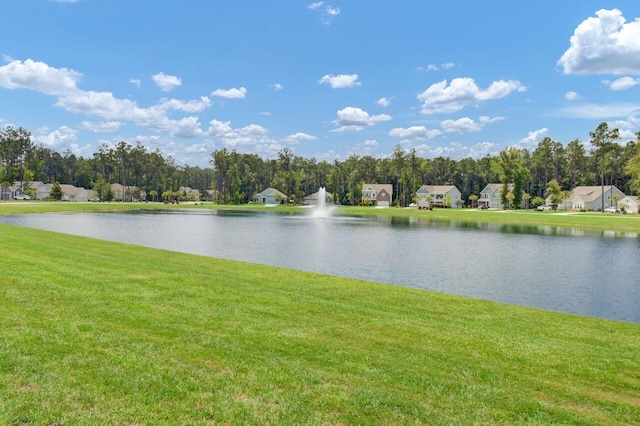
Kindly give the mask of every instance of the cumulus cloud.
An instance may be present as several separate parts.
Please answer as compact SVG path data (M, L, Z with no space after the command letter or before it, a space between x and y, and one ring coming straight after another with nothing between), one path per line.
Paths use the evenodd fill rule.
M285 138L285 141L291 144L297 144L305 140L315 140L318 138L315 136L300 132L290 135Z
M175 76L167 75L161 72L160 73L152 76L153 80L160 89L167 92L172 91L174 88L182 85L181 79Z
M442 131L435 129L428 129L424 126L413 126L406 128L396 128L392 129L389 133L390 136L395 138L417 140L426 140L431 139L442 134Z
M548 128L541 128L543 129L536 130L528 133L528 135L520 140L515 146L522 148L527 148L532 147L537 145L539 141L540 141L546 137L548 133Z
M96 116L106 121L102 123L82 122L81 128L96 132L114 131L126 122L131 122L154 131L165 131L176 137L191 137L200 135L202 131L196 118L187 117L176 120L169 118L168 111L179 111L191 113L199 112L207 108L211 103L207 96L197 100L186 101L171 99L162 99L158 104L145 108L138 106L136 102L126 99L119 99L109 92L83 91L76 86L82 75L75 71L64 68L58 69L51 67L44 63L27 60L23 61L12 61L0 68L0 87L11 89L30 89L48 95L56 96L57 100L54 105L69 112ZM63 136L69 138L69 132L63 129L43 139L43 143L52 144Z
M602 9L596 12L596 17L590 17L579 24L570 40L570 46L559 59L558 64L565 74L625 74L640 75L640 19L636 19L632 22L627 22L619 9L608 10Z
M100 122L96 122L84 121L80 124L80 128L96 133L110 133L118 131L122 127L124 123L118 121Z
M457 111L474 102L498 99L505 97L514 91L523 92L527 88L518 81L512 80L506 81L502 80L493 82L487 89L481 90L472 78L457 78L452 80L449 86L446 79L440 82L434 84L416 97L423 102L422 109L423 114L449 113Z
M4 66L0 66L0 86L9 89L15 89L24 88L50 95L57 96L70 94L78 90L76 84L82 78L82 74L78 72L64 68L57 69L49 66L45 63L28 59L23 62L18 60L14 60Z
M337 112L337 119L333 122L340 127L331 131L334 132L362 131L365 127L374 125L379 122L392 120L390 116L385 114L371 115L367 112L359 108L351 107L347 107Z
M247 90L244 86L239 88L223 89L218 89L211 93L214 96L230 99L241 99L246 97Z
M195 113L203 111L211 106L211 101L207 96L203 96L198 100L192 100L186 101L174 99L162 99L160 105L161 107L178 111L181 111L189 113Z
M40 144L46 147L53 148L69 147L77 138L77 131L66 126L63 126L58 129L50 133L36 136L32 138L36 144Z
M627 76L618 79L611 82L605 80L605 84L607 84L611 90L618 91L622 91L627 90L637 85L638 81L631 77Z
M259 125L253 124L240 128L233 128L230 121L222 122L214 119L209 122L210 126L205 135L217 140L221 146L237 150L240 152L249 152L268 157L274 157L284 146L274 139L270 137L267 129Z
M481 131L483 127L483 123L476 122L472 119L468 117L466 117L456 120L446 120L440 123L443 131L447 132L468 133L473 132L477 132Z
M278 91L283 90L283 86L281 84L277 83L273 84L268 86L272 87L275 91Z
M319 81L320 84L329 84L333 88L349 88L361 85L362 84L358 81L358 75L354 74L350 75L341 74L336 76L332 75L326 75L322 77Z
M139 89L141 86L141 81L142 80L133 78L128 82L135 86Z
M377 104L383 107L386 107L390 105L391 101L389 98L383 97L377 101Z

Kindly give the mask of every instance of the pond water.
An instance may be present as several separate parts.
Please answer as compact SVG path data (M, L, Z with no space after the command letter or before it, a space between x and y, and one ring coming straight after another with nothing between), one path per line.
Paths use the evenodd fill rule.
M371 217L361 218L335 216L319 219L306 215L290 215L267 212L191 211L182 210L168 212L35 214L29 215L0 216L0 222L170 250L362 279L545 309L640 323L640 237L634 233L596 232L563 228L424 221L414 218Z

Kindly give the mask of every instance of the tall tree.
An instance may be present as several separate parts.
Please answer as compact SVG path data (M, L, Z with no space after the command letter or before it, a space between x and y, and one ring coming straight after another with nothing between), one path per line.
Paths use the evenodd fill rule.
M619 139L619 131L617 128L609 130L607 122L603 122L597 126L596 131L590 132L591 144L600 152L602 161L601 166L601 187L602 191L601 196L601 212L604 213L604 197L605 175L605 166L606 154L611 148L613 143Z

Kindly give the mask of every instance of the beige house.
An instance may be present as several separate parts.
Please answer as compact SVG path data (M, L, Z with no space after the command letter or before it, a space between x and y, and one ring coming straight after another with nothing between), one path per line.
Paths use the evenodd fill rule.
M89 201L89 195L88 191L84 188L76 187L72 185L64 184L60 184L60 187L63 192L62 201L81 202L85 202Z
M603 186L579 186L573 189L570 197L566 201L566 206L564 201L558 205L558 210L577 210L598 211L602 209L603 201L604 196L604 208L615 206L613 199L616 195L619 201L625 197L624 193L614 186Z
M387 207L391 206L392 202L393 194L393 186L390 184L363 184L362 191L362 200L368 199L371 205L381 207Z
M304 205L314 206L318 205L318 196L320 191L314 193L304 197ZM325 203L328 204L333 204L334 200L333 201L333 196L330 192L325 192Z

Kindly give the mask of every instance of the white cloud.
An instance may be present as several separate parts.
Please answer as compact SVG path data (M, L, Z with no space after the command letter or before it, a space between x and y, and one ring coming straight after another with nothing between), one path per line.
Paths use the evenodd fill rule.
M339 15L341 12L340 8L336 7L326 4L322 1L312 3L307 6L310 9L316 11L320 15L320 19L323 24L329 26L334 18Z
M285 141L292 144L297 144L304 140L315 140L318 138L315 136L300 132L293 134L286 137Z
M571 101L575 100L580 99L580 95L576 92L572 91L565 93L565 99Z
M512 80L506 81L502 80L493 82L486 90L480 90L472 78L455 78L448 86L446 79L440 82L434 84L416 97L423 102L422 109L422 114L448 113L457 111L462 109L470 103L478 101L483 101L502 98L515 91L521 92L527 89L518 81Z
M160 89L167 92L172 91L174 88L182 85L181 79L175 76L167 75L161 72L160 73L152 76L153 80Z
M247 90L244 86L239 88L223 89L218 89L211 93L214 96L230 99L241 99L246 97Z
M139 89L141 86L141 80L139 79L135 79L133 78L128 82L135 86Z
M57 69L49 66L42 62L36 62L30 59L23 61L16 60L12 61L6 65L0 67L0 87L11 89L25 88L53 96L67 95L77 91L76 83L82 78L82 74L78 72L64 68Z
M80 124L80 128L96 133L110 133L118 131L124 123L118 121L100 122L96 122L84 121Z
M270 137L267 129L261 126L253 124L240 128L233 128L230 122L222 122L214 119L209 122L210 126L205 135L214 138L224 147L232 149L236 149L240 152L248 152L269 157L274 157L284 146L274 139Z
M70 128L66 126L63 126L58 129L50 133L44 135L34 136L33 141L37 144L41 144L46 147L53 148L62 148L69 147L77 138L77 131Z
M326 75L322 77L319 81L320 84L328 83L332 88L349 88L361 85L361 84L358 80L357 82L358 76L357 74L348 75L342 74L337 76L331 75Z
M391 101L389 98L383 97L377 101L377 104L383 107L386 107L390 105Z
M442 128L445 132L453 132L464 133L477 132L481 131L484 126L482 123L477 123L472 119L468 117L466 117L456 120L446 120L440 123Z
M605 82L611 90L618 91L622 91L627 90L637 85L638 81L631 77L627 76L613 81L614 82Z
M567 107L556 111L556 115L563 117L576 118L596 119L599 120L633 116L640 112L640 104L626 103L599 104L587 103Z
M548 132L548 128L541 128L543 129L536 130L528 133L528 135L520 140L515 146L522 148L528 148L536 146L542 139L547 136Z
M160 105L161 107L174 110L179 111L190 113L202 112L203 111L211 106L211 101L207 96L203 96L198 100L193 100L185 101L174 99L162 99Z
M362 109L353 107L347 107L337 112L338 119L333 122L340 127L331 131L334 132L361 131L367 126L371 126L378 122L391 120L390 116L385 114L375 115L371 115Z
M412 126L408 128L395 128L390 131L389 134L392 137L403 139L422 140L426 140L431 139L442 134L442 131L436 129L430 130L423 126Z
M608 10L602 9L596 12L596 17L590 17L579 24L570 40L570 46L564 53L558 62L565 74L625 74L640 75L640 19L627 23L620 10L616 9Z
M260 112L259 115L266 116L271 116L271 113L267 111L262 111L264 112Z
M278 91L283 90L283 86L279 83L276 83L268 86L272 87L275 91Z

